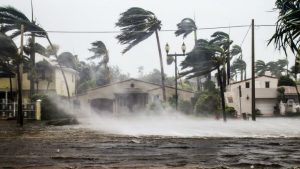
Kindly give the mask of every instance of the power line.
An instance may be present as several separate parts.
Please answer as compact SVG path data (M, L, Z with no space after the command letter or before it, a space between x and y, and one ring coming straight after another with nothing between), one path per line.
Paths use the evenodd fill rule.
M114 34L123 32L121 31L73 31L55 30L50 30L45 32L50 33L58 33L63 34L61 33L68 34ZM228 26L210 27L204 27L196 29L198 30L208 30L219 29L223 29L230 28L228 29L235 28L239 28L248 27L251 25L236 25L234 26ZM263 25L255 25L255 27L273 27L277 25L269 25L265 24ZM177 30L175 29L162 29L164 30L160 30L160 32L173 32ZM42 31L40 31L35 31L35 33L38 33ZM144 31L134 31L137 32L146 32Z
M251 27L251 25L249 25L249 27L240 45L241 48L246 38Z

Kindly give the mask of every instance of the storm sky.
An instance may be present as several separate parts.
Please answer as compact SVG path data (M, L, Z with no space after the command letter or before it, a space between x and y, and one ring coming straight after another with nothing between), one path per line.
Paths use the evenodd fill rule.
M211 27L243 25L249 25L254 18L256 24L275 24L279 12L273 11L275 0L173 0L33 0L34 12L34 18L38 24L48 31L120 31L115 25L121 13L132 7L141 7L155 13L158 19L162 20L162 30L175 30L177 25L182 19L187 17L195 19L198 28ZM129 73L133 77L138 76L138 67L143 65L145 73L152 71L155 68L159 69L159 59L155 36L154 35L144 41L133 48L127 53L123 55L120 53L125 46L119 44L115 38L118 33L100 33L94 34L90 33L74 34L49 33L51 40L60 46L60 52L68 51L79 56L79 60L83 60L92 55L87 49L91 47L90 43L99 40L103 41L106 45L109 51L110 57L110 65L118 65L124 73ZM284 53L275 50L273 44L267 47L267 41L274 32L275 27L257 27L255 30L256 59L267 61L274 60L285 57ZM166 65L166 58L164 48L165 44L168 42L171 48L169 53L181 52L180 45L185 41L189 52L193 47L194 43L192 34L185 39L175 36L173 31L159 32L166 74L173 76L175 67ZM249 27L242 28L231 28L208 30L198 30L198 38L208 39L213 32L218 31L223 31L230 34L231 38L235 44L240 45ZM0 0L0 6L10 5L25 13L31 19L31 11L30 0ZM249 32L242 46L244 58L248 64L248 78L250 74L251 36L251 32ZM293 64L294 57L291 53L289 56L290 65ZM42 39L36 40L42 44L47 45L46 41Z

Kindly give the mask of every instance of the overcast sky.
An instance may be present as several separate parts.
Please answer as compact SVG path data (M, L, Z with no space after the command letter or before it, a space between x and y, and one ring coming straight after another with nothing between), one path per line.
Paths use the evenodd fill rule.
M255 24L275 24L278 14L277 12L271 12L274 7L275 0L171 0L33 0L34 10L34 16L38 24L48 31L58 30L65 31L117 31L120 29L114 26L121 13L132 7L141 7L155 13L158 19L162 20L162 30L176 30L176 24L186 17L195 18L196 23L199 28L206 27L210 27L242 25L247 25L251 23L251 18L255 19ZM60 46L60 52L68 51L79 56L79 60L83 60L92 55L87 49L91 47L90 43L99 40L103 41L106 45L110 54L110 65L118 65L124 73L129 73L133 77L138 76L138 67L143 65L145 73L152 71L155 68L159 69L159 59L155 36L154 35L144 41L133 48L127 53L122 56L121 52L126 46L121 46L115 38L117 34L67 34L49 33L51 40ZM255 42L256 52L256 59L267 61L274 60L285 57L283 52L281 53L274 49L273 45L267 46L267 41L274 32L274 27L260 27L255 29L256 33ZM174 32L159 32L165 68L165 72L171 76L174 74L174 65L170 66L166 65L166 58L164 48L165 44L168 42L171 48L169 53L181 52L180 47L183 41L187 44L187 51L192 49L194 44L192 35L185 39L181 37L175 37ZM248 27L238 28L211 30L198 30L198 38L208 39L213 32L218 31L230 32L230 36L234 43L240 45L248 29ZM30 0L0 0L0 6L8 5L12 6L24 12L30 19L31 15ZM244 58L248 64L248 72L250 72L251 41L251 32L249 32L242 47ZM289 59L291 64L293 64L294 56L290 54ZM36 40L44 45L48 44L42 39Z

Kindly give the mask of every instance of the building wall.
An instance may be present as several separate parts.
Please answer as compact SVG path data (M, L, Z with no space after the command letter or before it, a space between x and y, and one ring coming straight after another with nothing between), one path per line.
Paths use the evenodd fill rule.
M61 96L68 96L67 90L65 84L65 83L61 70L57 68L56 70L55 68L55 85L56 93ZM70 96L75 96L76 73L73 71L66 69L64 71L68 85L69 89Z
M263 76L261 77L256 78L256 87L255 91L256 99L256 108L260 109L262 114L265 116L268 116L273 115L274 107L276 105L277 101L277 87L278 79ZM227 92L225 92L226 104L233 107L237 110L239 116L242 113L246 113L251 114L252 110L251 109L252 104L251 103L252 92L251 89L251 80L246 80L248 81L243 81L239 83L235 83L229 86ZM270 82L270 88L266 88L265 86L265 82L268 82L266 81ZM246 82L250 82L250 88L246 88ZM241 86L241 98L239 95L239 86Z
M90 101L94 99L101 98L114 99L114 93L123 93L127 91L127 90L131 88L131 84L134 84L134 88L142 89L141 90L142 92L149 93L149 102L153 101L153 97L157 97L161 100L163 99L161 87L160 89L159 85L158 85L135 80L132 80L134 79L122 82L109 85L102 87L89 90L84 94L79 95L72 98L80 101L80 105L84 105L86 110L89 110ZM194 93L185 91L178 90L178 92L180 99L187 100L191 100L191 99L194 95ZM166 88L166 92L167 98L173 97L175 93L175 89L173 88Z

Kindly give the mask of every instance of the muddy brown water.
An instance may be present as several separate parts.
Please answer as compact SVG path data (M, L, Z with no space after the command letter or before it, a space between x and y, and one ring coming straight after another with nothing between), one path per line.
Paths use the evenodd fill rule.
M15 122L0 121L0 167L5 168L226 168L295 168L300 167L300 138L285 138L281 137L275 138L189 138L167 137L153 136L137 137L114 135L81 128L78 126L47 126L40 123L26 123L24 128L15 127Z

